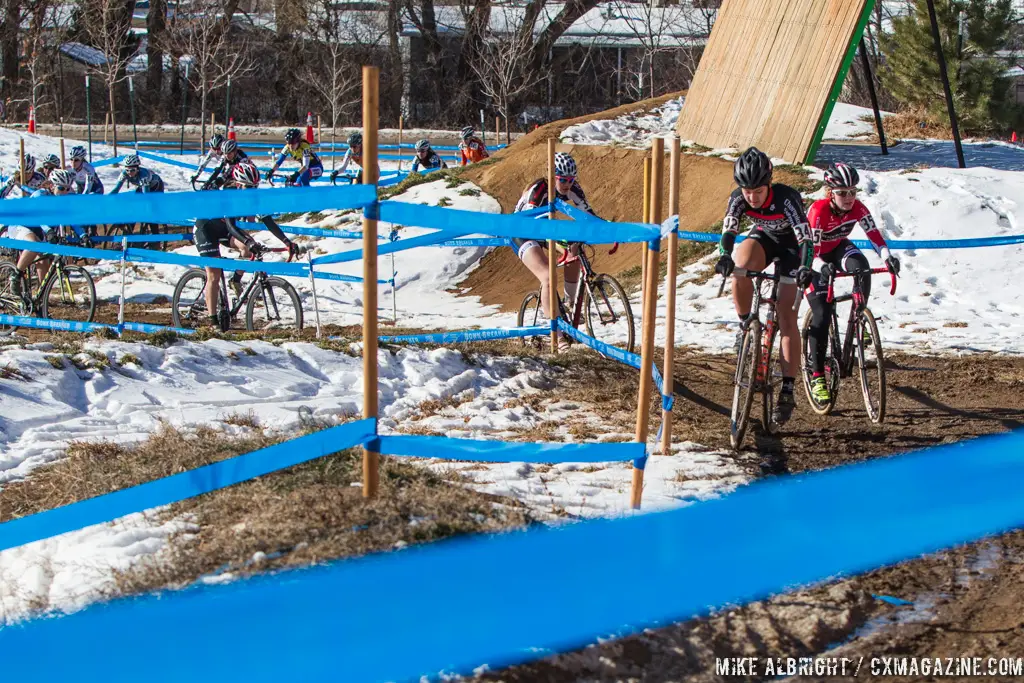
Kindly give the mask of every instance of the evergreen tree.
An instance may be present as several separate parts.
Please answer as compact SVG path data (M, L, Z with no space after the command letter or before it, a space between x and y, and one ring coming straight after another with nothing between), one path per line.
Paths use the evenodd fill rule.
M1008 45L1014 22L1012 0L968 0L957 3L946 0L934 0L939 32L957 115L964 130L977 132L1016 125L1022 113L1010 91L1010 80L1002 76L1008 65L996 57L996 52ZM908 15L894 19L892 33L883 37L884 66L881 77L886 88L898 99L912 108L925 111L935 120L948 120L946 104L936 56L926 0L914 0L914 10ZM965 11L967 33L961 55L957 55L959 12Z

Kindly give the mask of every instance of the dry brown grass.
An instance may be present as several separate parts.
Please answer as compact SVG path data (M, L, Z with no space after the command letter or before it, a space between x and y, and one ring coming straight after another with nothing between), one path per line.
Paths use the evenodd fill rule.
M32 378L11 364L8 364L0 367L0 379L11 379L19 381L30 381Z
M968 323L961 321L951 321L945 323L942 327L949 328L964 328L968 327Z

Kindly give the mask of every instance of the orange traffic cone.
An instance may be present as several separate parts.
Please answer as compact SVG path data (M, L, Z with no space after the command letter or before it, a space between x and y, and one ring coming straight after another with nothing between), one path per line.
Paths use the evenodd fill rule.
M314 136L313 121L311 112L307 112L306 131L306 139L308 143L313 144L314 142Z
M1013 131L1012 134L1011 139L1011 143L1017 143L1018 141L1017 135L1015 131Z
M237 140L233 121L233 117L229 118L229 123L228 127L227 136L229 140Z
M36 122L34 108L35 107L31 106L29 108L28 133L36 134Z

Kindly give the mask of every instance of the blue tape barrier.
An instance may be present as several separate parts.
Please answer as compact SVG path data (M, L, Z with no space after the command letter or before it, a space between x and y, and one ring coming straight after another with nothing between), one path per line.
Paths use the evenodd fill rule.
M361 208L376 204L376 189L368 184L322 188L287 188L258 191L172 193L131 193L123 195L82 195L38 198L31 201L0 201L0 224L29 226L69 224L84 225L119 223L186 221L198 218L208 218L286 213L303 213L328 209Z
M102 260L120 260L120 253L104 250L57 244L51 244L47 242L35 242L4 237L0 237L0 247L18 250L25 250L37 253L55 254L75 258Z
M443 344L536 336L542 336L550 334L550 327L546 325L517 328L473 330L454 332L433 333L413 335L387 336L379 336L379 341L385 343L407 343L420 344L424 343Z
M444 247L493 247L514 246L510 238L472 238L470 239L458 239L445 241L431 246Z
M391 201L380 202L380 218L386 222L456 231L466 234L485 234L497 237L531 237L535 239L547 239L577 241L592 243L629 242L648 241L659 236L660 232L651 227L639 224L551 221L540 221L525 217L521 214L483 214L476 212Z
M95 605L70 615L10 625L0 631L0 649L20 654L4 664L10 678L38 681L97 680L135 682L143 670L151 682L194 680L313 680L374 681L416 680L442 672L468 675L482 663L495 670L611 636L621 636L707 614L710 609L756 600L797 587L902 561L1024 525L1024 501L1018 486L1024 475L1024 433L1019 432L821 471L754 483L723 497L664 512L445 541L299 570L277 572L221 585L205 585ZM648 586L674 586L673 590L607 591L597 601L589 591L559 591L556 609L537 610L537 604L508 587L540 575L551 585L573 585L583 576L634 576L640 567ZM763 529L750 520L772 519L772 552L765 552ZM181 633L189 633L189 657L181 656ZM117 642L116 658L96 642ZM865 499L887 500L886 506L864 506ZM52 656L53 643L60 643L62 656ZM351 590L364 585L380 590Z
M90 333L102 330L112 330L120 335L124 331L132 331L151 334L170 330L181 335L194 335L194 330L149 324L135 323L128 322L117 325L99 323L50 319L27 316L0 314L0 324L41 329L86 333Z
M302 226L286 225L279 225L283 232L290 234L347 239L362 239L362 232L357 232L335 230L328 228L318 228ZM266 226L261 222L236 221L236 224L241 228L252 231L263 231L267 230ZM378 237L378 239L385 239L385 237Z
M559 330L607 357L639 370L642 364L640 355L605 343L586 334L561 319L557 319L557 326ZM662 405L664 410L672 410L674 403L674 394L665 395L662 376L656 365L652 363L652 378L662 398Z
M375 435L375 419L364 419L324 430L188 471L57 508L12 520L0 525L0 551L116 519L124 516L187 499L358 445Z
M142 158L166 164L191 170L198 170L198 164L193 164L155 154L141 150L138 150L137 155Z
M121 156L117 156L105 159L97 160L90 163L95 168L101 167L109 165L113 165L119 163L123 160L124 156L120 155Z
M639 443L512 443L498 441L426 436L395 435L391 436L380 436L367 442L367 449L385 455L431 458L480 462L505 463L521 462L554 464L563 463L591 463L634 460L644 455L644 445Z
M126 260L130 262L158 263L190 267L207 267L228 270L241 270L247 272L264 272L270 274L291 277L308 277L308 268L305 264L272 262L250 261L177 254L151 250L130 248L124 251Z
M129 235L121 237L117 236L95 236L90 238L92 242L99 243L120 243L126 239L128 243L172 242L175 241L192 241L193 237L192 233L180 233L178 234L140 235Z
M451 230L442 230L415 237L402 239L386 243L378 247L378 256L425 246L430 246L459 237L467 233L463 231ZM311 261L315 265L349 262L363 259L363 250L359 248L343 252L321 256Z

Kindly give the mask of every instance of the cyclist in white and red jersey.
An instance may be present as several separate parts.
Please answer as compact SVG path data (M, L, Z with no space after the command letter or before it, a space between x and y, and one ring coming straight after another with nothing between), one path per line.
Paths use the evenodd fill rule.
M512 241L520 259L537 279L540 287L542 311L548 311L549 292L548 257L544 240L529 238L514 238ZM560 199L596 216L586 198L583 190L577 180L577 165L570 154L561 152L555 154L555 196ZM546 177L535 181L526 189L516 205L514 212L520 212L548 205L548 183ZM578 260L567 261L563 271L564 295L567 302L575 301L580 275L580 264ZM569 247L571 253L576 253L578 246L574 245Z
M859 175L856 169L848 164L837 163L830 166L825 173L826 197L813 203L808 212L809 223L814 239L816 256L824 262L820 274L816 274L807 293L807 299L812 312L812 319L808 334L807 348L813 374L811 392L815 400L824 403L830 401L830 393L824 370L829 322L834 304L827 302L828 280L833 273L862 273L854 278L853 300L856 307L863 308L867 303L871 286L871 267L863 253L848 239L855 225L859 222L876 252L884 261L891 273L899 274L900 260L891 254L881 233L865 205L856 199Z
M739 187L731 194L723 224L723 234L719 246L720 258L714 270L727 278L735 266L752 271L762 271L776 258L775 274L794 279L799 287L806 287L812 278L813 244L800 193L787 185L772 183L773 166L770 157L752 146L744 151L734 164L734 179ZM793 389L800 362L800 335L794 303L798 288L789 283L780 285L776 310L781 334L781 359L783 382L771 417L775 423L781 425L788 421L795 406ZM744 329L752 313L753 283L748 277L733 278L733 297L735 309ZM736 250L735 265L732 254L743 215L753 221L754 227ZM737 351L744 330L737 334Z

